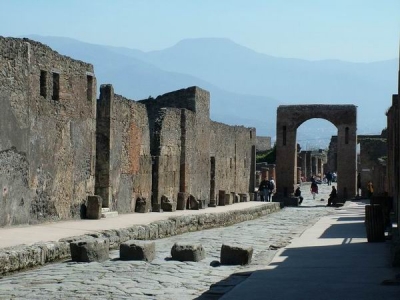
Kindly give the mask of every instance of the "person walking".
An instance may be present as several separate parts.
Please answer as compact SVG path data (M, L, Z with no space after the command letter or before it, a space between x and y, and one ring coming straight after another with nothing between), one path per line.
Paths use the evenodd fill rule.
M327 172L326 174L327 184L330 185L331 185L332 181L332 177L333 177L331 172Z
M273 177L271 177L269 181L269 188L268 201L271 202L272 200L272 196L275 191L275 182Z
M260 199L262 202L266 201L264 202L268 201L269 191L269 186L270 184L268 180L264 177L259 186L259 188L258 190L260 194Z
M312 193L313 197L314 201L317 193L318 195L318 186L316 182L314 181L316 180L312 181L310 189L311 194Z

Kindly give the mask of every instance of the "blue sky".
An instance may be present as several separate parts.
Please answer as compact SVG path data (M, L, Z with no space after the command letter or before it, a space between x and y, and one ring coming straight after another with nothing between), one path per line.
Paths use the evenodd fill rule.
M20 36L32 34L69 37L88 42L99 44L128 47L147 51L167 48L186 38L215 37L229 38L237 43L263 53L275 56L300 58L313 60L324 59L338 59L350 61L365 62L395 58L399 55L400 21L400 0L232 0L1 0L0 36Z

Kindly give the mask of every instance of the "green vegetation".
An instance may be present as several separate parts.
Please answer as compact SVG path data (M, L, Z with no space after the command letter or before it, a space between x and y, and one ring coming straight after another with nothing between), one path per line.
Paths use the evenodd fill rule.
M275 164L276 160L276 145L274 145L274 146L272 149L265 151L257 153L256 158L256 163L266 162L270 164Z

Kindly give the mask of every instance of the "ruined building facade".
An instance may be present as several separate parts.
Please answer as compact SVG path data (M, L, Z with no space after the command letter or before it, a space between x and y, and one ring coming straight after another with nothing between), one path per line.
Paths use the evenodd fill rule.
M254 188L256 132L254 128L221 124L210 120L210 94L196 86L165 94L154 99L134 101L115 94L112 85L101 85L99 100L96 99L97 84L92 65L63 56L44 45L31 40L0 37L0 168L0 226L36 223L51 220L59 220L83 217L87 196L100 195L103 200L103 206L122 213L134 212L138 201L148 203L148 211L160 211L162 201L176 202L179 198L200 200L205 204L224 204L218 197L220 191L233 195L250 193Z

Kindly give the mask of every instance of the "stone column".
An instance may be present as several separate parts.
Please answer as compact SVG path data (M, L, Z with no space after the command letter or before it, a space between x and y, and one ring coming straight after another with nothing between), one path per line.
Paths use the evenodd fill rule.
M302 170L301 172L301 167L297 167L297 183L300 184L301 184L301 176Z

